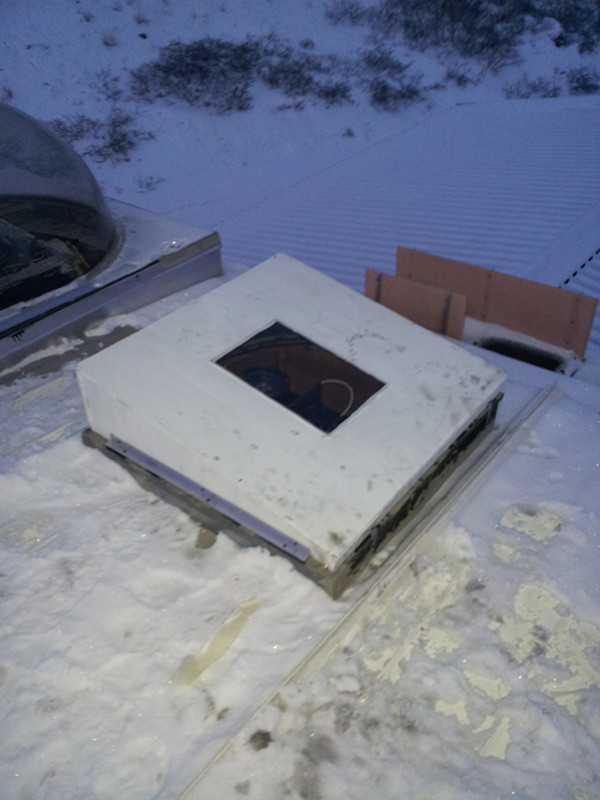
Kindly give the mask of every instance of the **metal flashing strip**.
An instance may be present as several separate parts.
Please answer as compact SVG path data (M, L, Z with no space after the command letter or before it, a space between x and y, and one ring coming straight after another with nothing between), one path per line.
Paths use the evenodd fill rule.
M234 505L220 497L178 472L174 470L131 445L116 437L111 436L105 445L108 449L128 459L140 467L166 481L189 495L195 499L212 507L221 514L240 525L250 530L262 539L288 555L303 563L309 559L310 553L309 549Z
M82 287L66 293L52 306L45 302L26 309L16 317L6 321L5 328L0 322L0 363L3 367L12 365L54 335L72 333L96 317L131 311L208 278L220 274L220 240L218 234L212 234L172 254L159 258L143 267L101 286ZM180 261L175 260L175 256L180 256Z

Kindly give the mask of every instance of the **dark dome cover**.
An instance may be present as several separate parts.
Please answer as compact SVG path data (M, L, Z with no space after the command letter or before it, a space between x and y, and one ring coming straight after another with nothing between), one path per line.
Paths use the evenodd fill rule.
M115 226L96 180L83 161L70 146L37 120L10 106L0 103L0 308L32 299L72 281L98 264L107 253L115 239Z

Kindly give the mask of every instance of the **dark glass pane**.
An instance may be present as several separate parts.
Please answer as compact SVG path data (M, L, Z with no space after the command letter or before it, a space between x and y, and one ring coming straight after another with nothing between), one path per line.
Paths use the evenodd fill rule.
M12 107L0 104L0 310L17 302L30 300L70 282L99 264L114 243L116 235L115 226L95 179L85 164L69 145L36 120Z
M217 364L234 374L256 389L325 432L331 432L350 416L370 397L382 388L385 384L348 362L280 323L276 322L217 360Z

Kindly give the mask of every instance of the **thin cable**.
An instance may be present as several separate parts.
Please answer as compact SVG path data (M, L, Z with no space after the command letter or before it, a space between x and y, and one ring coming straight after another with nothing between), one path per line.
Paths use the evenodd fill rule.
M340 414L340 416L345 416L348 412L354 403L355 395L354 391L351 385L347 382L343 380L339 379L325 379L320 382L321 385L332 383L339 384L343 386L348 390L350 399L347 405L344 410Z

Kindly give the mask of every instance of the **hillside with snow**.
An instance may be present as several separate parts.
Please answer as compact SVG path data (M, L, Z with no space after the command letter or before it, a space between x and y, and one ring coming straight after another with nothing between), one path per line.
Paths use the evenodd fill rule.
M25 0L11 7L4 4L0 12L3 53L0 59L0 97L41 120L63 122L63 130L88 160L107 195L212 228L237 211L417 123L425 117L457 103L487 102L509 98L569 97L598 92L600 76L597 52L581 52L581 36L565 34L557 20L543 17L515 38L513 49L488 66L486 55L468 58L449 46L421 50L406 43L396 28L382 33L366 23L353 25L341 14L326 16L326 8L349 6L353 3L290 2L198 2L191 0L177 3L110 0L54 3L51 14L33 0ZM152 101L152 91L135 94L131 73L166 61L163 49L177 41L183 46L206 40L238 45L250 38L265 45L270 36L277 39L272 60L284 75L277 83L243 75L248 84L242 111L226 110L200 94L176 95L176 87L167 81L160 96ZM347 97L322 99L307 86L311 79L323 85L339 84L347 89ZM236 87L237 73L230 73L224 87L216 81L215 92L222 95ZM179 60L185 86L190 80L184 62L194 54L184 52ZM219 59L213 64L216 74L224 73Z

